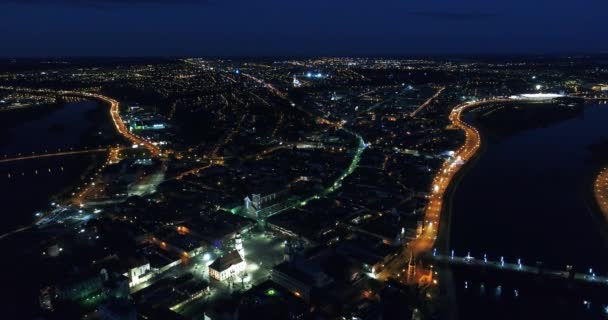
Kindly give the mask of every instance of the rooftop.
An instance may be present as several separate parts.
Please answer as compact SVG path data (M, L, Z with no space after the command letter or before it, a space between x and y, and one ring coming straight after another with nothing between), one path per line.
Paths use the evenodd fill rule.
M243 260L237 251L232 251L227 254L221 257L217 258L214 262L209 265L209 268L221 272L228 269L233 265L243 262Z

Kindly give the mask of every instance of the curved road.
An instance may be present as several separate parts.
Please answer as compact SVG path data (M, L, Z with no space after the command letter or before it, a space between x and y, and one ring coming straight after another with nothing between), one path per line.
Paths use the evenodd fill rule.
M432 189L425 214L424 232L421 236L411 242L409 246L413 251L414 255L429 250L434 246L443 205L445 194L452 180L463 164L470 160L477 152L481 145L481 137L477 129L462 120L462 115L464 111L482 106L488 104L506 102L512 101L509 99L497 98L483 101L466 103L456 106L450 113L449 118L453 126L465 132L465 142L459 149L455 151L454 158L449 160L445 161L433 181Z
M387 264L382 272L377 275L378 279L399 278L406 269L404 268L411 256L415 257L422 253L429 251L434 247L446 192L452 180L463 165L475 155L481 146L481 137L477 129L462 120L462 115L464 111L482 106L488 104L506 102L512 101L506 98L497 98L480 101L463 103L453 108L449 116L452 125L465 132L465 142L455 153L453 158L445 161L438 172L433 181L431 193L429 196L429 202L426 208L424 222L423 231L420 236L406 244L406 249L402 251L400 255ZM426 274L427 270L417 270L415 274L422 275ZM411 280L417 283L419 279L413 278Z
M119 103L114 99L99 94L86 92L61 90L39 89L35 89L12 87L0 86L0 89L9 90L20 92L50 93L96 99L110 104L110 114L113 122L118 132L127 139L134 145L140 145L149 150L152 156L157 156L161 155L160 148L148 141L130 132L120 116L119 109Z
M148 141L130 132L120 116L119 109L119 104L116 100L99 94L84 92L60 90L40 89L20 88L14 87L0 86L0 89L9 90L20 92L50 93L96 99L110 104L110 114L113 122L118 132L127 139L134 145L140 145L145 147L151 154L151 156L156 157L161 155L160 148ZM115 147L117 148L103 149L105 150L109 150L109 161L113 161L118 159L118 154L122 147ZM82 192L73 199L74 202L82 204L83 198L87 193L91 189L92 185L87 185ZM2 239L16 233L29 229L32 226L30 225L12 231L2 235L0 235L0 239Z
M111 105L110 111L113 122L118 132L130 141L135 145L141 145L145 147L151 154L151 156L156 157L161 155L160 148L148 141L130 132L126 126L119 113L119 105L118 101L108 97L98 94L77 92L61 91L60 93L68 95L77 95L77 96L94 98L108 103Z
M604 167L599 173L595 179L594 188L594 196L599 208L603 214L605 219L608 220L608 167Z

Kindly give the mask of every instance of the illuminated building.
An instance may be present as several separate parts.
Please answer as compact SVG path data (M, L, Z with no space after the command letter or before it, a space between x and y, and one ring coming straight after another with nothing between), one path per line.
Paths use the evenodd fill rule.
M242 240L240 233L237 233L235 237L235 248L239 254L243 259L244 256L244 250Z
M604 92L608 91L608 84L599 84L592 87L593 92L594 91L597 91Z
M262 197L260 194L254 194L253 193L251 197L247 196L244 200L245 214L250 217L256 219L264 219L286 208L285 207L276 202L287 192L283 191L274 193L273 193Z
M214 279L221 281L228 279L233 276L237 275L245 271L246 265L245 261L242 258L238 251L232 251L227 254L217 259L209 265L209 276Z
M163 123L145 123L140 121L136 121L132 123L134 124L129 126L129 131L140 130L161 130L166 128L165 124Z
M150 263L144 258L130 258L128 261L128 270L126 275L129 279L129 286L133 287L143 282L147 275L151 270Z
M523 94L511 96L510 98L514 100L528 101L541 102L550 101L559 98L565 97L566 96L562 94L550 93L534 93L532 94Z
M293 81L293 87L296 88L300 87L302 86L301 82L297 79L295 75L294 74Z

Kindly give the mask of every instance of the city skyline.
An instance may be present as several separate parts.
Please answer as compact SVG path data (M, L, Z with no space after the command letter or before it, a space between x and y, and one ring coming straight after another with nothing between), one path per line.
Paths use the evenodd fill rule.
M0 307L4 319L68 320L73 319L126 320L313 320L481 320L548 319L607 320L608 313L608 57L607 0L457 0L0 0L0 250L4 253Z

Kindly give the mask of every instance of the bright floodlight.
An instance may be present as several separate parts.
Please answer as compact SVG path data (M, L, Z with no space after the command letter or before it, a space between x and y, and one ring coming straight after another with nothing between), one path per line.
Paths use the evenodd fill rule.
M564 94L550 93L531 93L527 94L523 94L510 96L511 99L516 100L537 101L549 101L554 99L563 97L565 96Z

